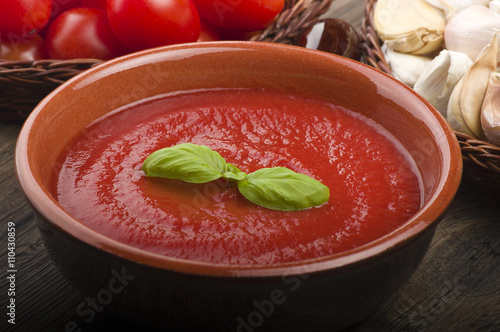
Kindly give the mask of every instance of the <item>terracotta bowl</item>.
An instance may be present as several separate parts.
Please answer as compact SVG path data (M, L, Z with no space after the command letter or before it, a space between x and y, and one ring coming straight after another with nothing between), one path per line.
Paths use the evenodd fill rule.
M16 170L21 188L36 214L42 238L51 257L65 277L80 288L85 296L94 296L106 306L107 311L148 327L176 330L252 331L256 329L274 331L330 331L348 326L366 317L393 294L416 270L430 244L436 226L455 195L461 178L461 155L458 143L444 119L423 99L395 79L360 63L324 53L291 46L241 41L174 46L145 51L110 61L89 70L69 81L45 98L34 110L21 131L16 151ZM423 208L394 232L357 249L312 261L299 261L291 264L256 266L218 265L175 259L154 254L119 243L90 229L66 212L52 196L48 187L56 158L72 138L99 117L122 106L138 100L173 91L219 87L268 88L308 94L324 100L329 100L372 118L395 136L413 156L423 177Z

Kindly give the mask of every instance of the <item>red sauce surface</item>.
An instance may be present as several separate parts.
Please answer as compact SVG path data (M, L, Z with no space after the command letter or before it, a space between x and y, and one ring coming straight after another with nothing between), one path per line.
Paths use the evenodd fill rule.
M285 93L247 90L195 91L147 101L113 113L93 124L70 144L59 160L62 167L53 182L54 194L62 206L88 226L107 236L130 245L163 255L208 262L238 264L269 264L311 259L351 249L372 241L392 231L414 214L420 207L420 182L407 153L381 127L357 114L337 106ZM300 211L285 212L266 209L249 202L233 187L226 187L217 181L205 184L189 184L174 180L145 177L141 169L144 159L155 150L185 142L207 145L243 171L248 173L263 167L282 166L313 177L330 188L330 201L322 206Z

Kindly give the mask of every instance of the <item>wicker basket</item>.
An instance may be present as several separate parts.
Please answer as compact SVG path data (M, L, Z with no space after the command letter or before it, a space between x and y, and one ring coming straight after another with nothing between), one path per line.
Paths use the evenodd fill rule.
M83 71L103 62L101 60L91 59L57 60L25 61L8 61L0 59L0 120L7 121L23 121L35 106L48 94L58 86ZM284 9L269 27L253 38L253 40L288 44L293 44L297 36L315 23L321 15L329 9L332 0L286 0Z
M474 183L481 189L493 196L500 198L500 147L492 144L488 142L476 139L466 134L454 131L461 148L463 158L464 170L463 177ZM381 47L382 42L378 37L374 28L373 11L377 0L367 0L365 7L365 16L362 25L363 48L365 55L365 61L370 65L388 74L392 74L391 70L384 57Z

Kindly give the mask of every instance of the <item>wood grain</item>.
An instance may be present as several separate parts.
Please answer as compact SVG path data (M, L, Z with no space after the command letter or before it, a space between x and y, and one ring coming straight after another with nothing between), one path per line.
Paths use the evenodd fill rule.
M434 239L422 264L408 283L403 287L372 316L346 331L500 331L500 203L463 181L455 201L438 227ZM0 123L0 241L2 245L0 251L0 331L65 331L66 326L74 322L84 331L136 330L143 331L142 327L131 326L107 314L105 310L98 312L93 320L88 322L77 311L78 305L92 294L81 294L62 278L48 256L41 241L33 214L19 189L14 170L14 148L21 124ZM6 308L8 299L6 295L9 284L7 278L7 225L10 221L16 224L16 326L7 324ZM342 18L359 28L364 8L364 1L336 0L328 15Z

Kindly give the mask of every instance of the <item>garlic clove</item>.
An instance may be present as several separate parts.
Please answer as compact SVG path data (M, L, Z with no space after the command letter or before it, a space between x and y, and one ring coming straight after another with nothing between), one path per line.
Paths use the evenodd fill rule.
M481 112L481 123L486 139L491 143L500 146L500 72L493 72L490 76Z
M447 116L447 109L450 96L455 86L473 62L466 54L447 50L442 50L439 55L434 58L425 68L415 83L414 90L427 100L445 117Z
M445 47L450 50L465 53L474 61L480 52L488 43L494 30L500 29L500 15L491 10L487 7L479 5L472 5L458 12L449 19L446 26L444 35ZM497 56L498 61L500 61L500 52Z
M424 56L418 55L414 55L397 52L391 49L384 44L383 44L381 48L384 54L387 64L390 66L393 76L400 81L411 87L413 87L418 78L424 70L425 66L432 60L429 58Z
M492 2L491 0L488 6L489 9L496 14L500 14L500 0L493 0Z
M487 87L490 75L495 71L497 65L496 56L498 51L497 32L494 32L489 43L480 53L477 58L460 80L454 88L449 100L447 112L447 119L453 129L464 133L479 139L485 139L481 124L481 110Z
M376 4L374 10L374 23L377 33L381 40L385 42L388 47L397 52L420 55L434 52L442 48L444 39L445 19L443 13L430 5L424 0L379 0Z
M425 55L436 51L442 48L443 42L443 36L429 31L425 29L418 29L406 34L393 35L392 38L385 40L385 44L392 49L399 52L416 55Z
M444 11L446 15L446 17L450 17L459 11L470 6L475 5L481 5L486 7L490 4L491 0L426 0L430 5L434 7Z

